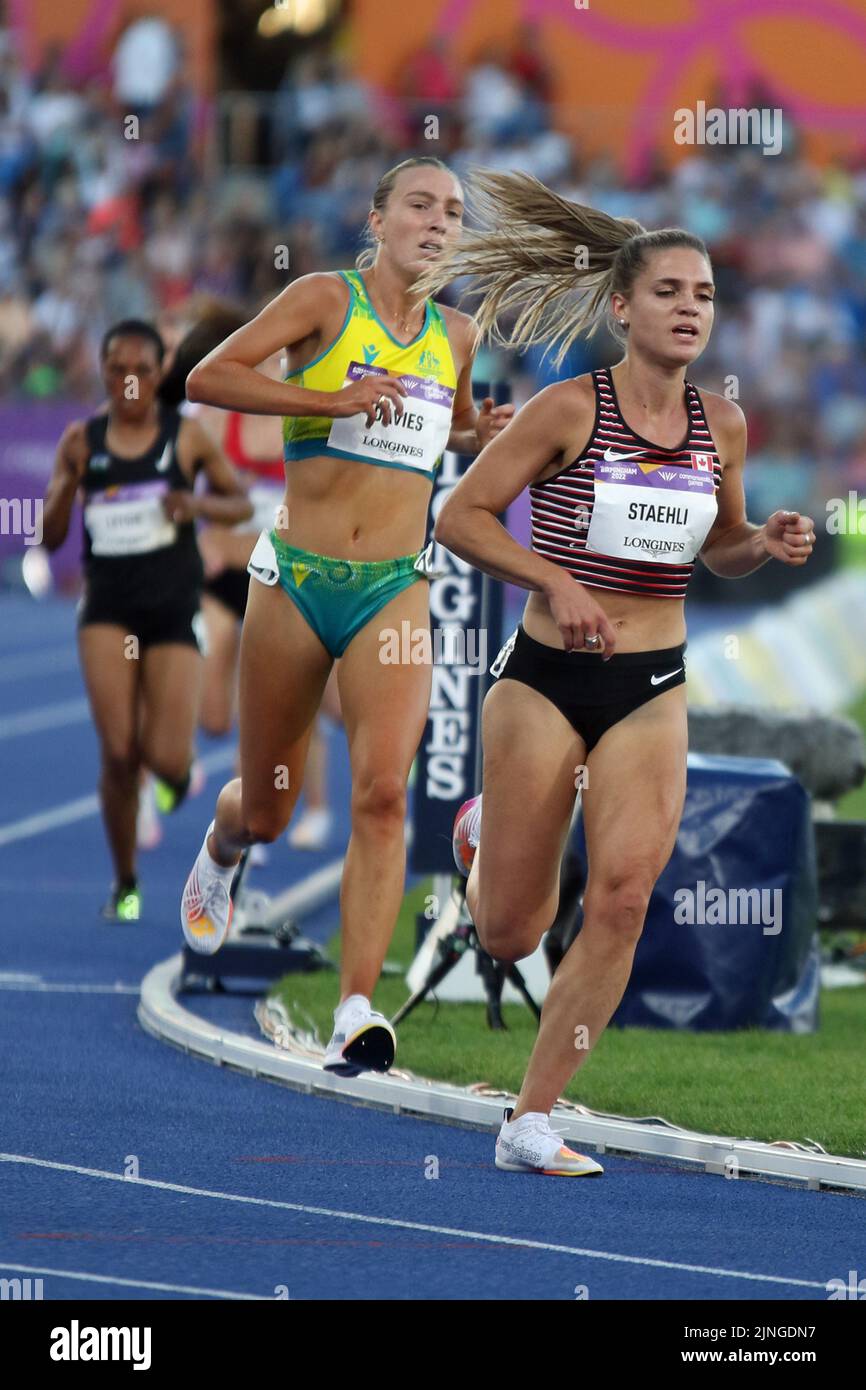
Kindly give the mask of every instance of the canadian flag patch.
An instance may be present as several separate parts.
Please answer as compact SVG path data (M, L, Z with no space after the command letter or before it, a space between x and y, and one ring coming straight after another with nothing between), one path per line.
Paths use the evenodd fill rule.
M707 453L691 453L692 467L697 470L703 472L712 473L712 455Z

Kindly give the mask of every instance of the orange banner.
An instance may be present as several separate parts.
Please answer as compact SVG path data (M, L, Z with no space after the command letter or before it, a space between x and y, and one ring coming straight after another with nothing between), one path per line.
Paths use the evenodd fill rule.
M706 108L753 106L758 91L760 106L782 111L782 119L800 132L809 155L820 160L866 152L866 0L651 0L487 0L449 0L412 6L408 23L405 0L355 0L352 11L354 57L361 75L390 89L398 89L403 71L421 46L438 37L456 66L464 66L491 51L512 50L524 43L528 25L551 71L558 126L573 133L586 154L611 152L627 163L643 162L655 150L664 160L680 158L689 148L675 141L676 112L704 101Z
M38 64L52 46L59 46L68 56L71 52L76 71L93 71L93 64L104 64L110 56L121 32L135 19L156 14L181 32L187 57L187 74L194 88L200 94L212 92L214 85L215 0L117 0L37 0L8 0L10 24L18 35L25 61L30 67Z

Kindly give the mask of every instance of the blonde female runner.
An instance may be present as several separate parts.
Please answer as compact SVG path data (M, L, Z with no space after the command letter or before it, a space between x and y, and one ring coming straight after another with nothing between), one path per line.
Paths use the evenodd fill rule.
M292 284L259 315L205 359L188 377L189 398L240 411L283 416L287 478L283 515L269 535L263 532L250 560L251 584L241 644L239 691L241 776L226 785L183 894L181 920L188 944L205 953L219 949L231 923L231 879L244 846L277 838L288 822L298 795L311 727L334 659L349 748L352 781L350 838L341 887L341 996L324 1066L344 1074L390 1067L394 1054L394 1030L370 1005L404 889L406 781L426 719L431 681L430 665L384 663L380 658L388 630L428 629L429 611L423 544L433 474L446 447L474 453L508 422L511 407L474 406L470 389L475 333L468 316L418 296L412 287L419 274L461 235L463 192L453 173L436 158L407 160L389 171L377 187L367 222L374 249L354 271L307 275ZM283 346L290 355L286 382L273 382L253 368Z

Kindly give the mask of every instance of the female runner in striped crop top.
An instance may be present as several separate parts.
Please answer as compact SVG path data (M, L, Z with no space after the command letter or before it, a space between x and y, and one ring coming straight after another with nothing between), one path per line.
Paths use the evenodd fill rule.
M466 897L483 946L498 959L516 960L531 953L557 913L560 859L581 784L589 871L582 929L555 973L519 1101L496 1146L499 1167L574 1173L599 1172L599 1165L564 1151L546 1123L551 1108L607 1024L625 989L652 888L672 851L684 801L687 745L683 598L697 554L716 575L748 575L772 556L789 565L804 565L814 543L813 520L794 512L776 512L760 527L746 521L742 479L746 434L743 413L734 402L691 385L685 372L705 348L713 322L713 275L704 243L678 228L655 232L560 198L528 174L481 174L475 183L482 224L420 282L434 293L436 278L478 274L482 298L475 315L479 328L519 347L544 341L559 345L559 361L578 335L592 333L607 311L626 352L613 368L557 383L538 393L482 452L440 512L435 537L474 566L530 591L522 623L499 655L484 710L483 817L472 807L479 840ZM531 498L532 549L521 546L496 520L528 484ZM495 328L498 314L520 310L509 338ZM585 1027L588 1047L575 1051L575 1025Z

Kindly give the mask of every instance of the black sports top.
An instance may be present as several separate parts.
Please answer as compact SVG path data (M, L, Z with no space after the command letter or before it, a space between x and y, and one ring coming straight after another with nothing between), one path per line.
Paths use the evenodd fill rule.
M168 491L192 489L177 459L177 439L182 417L176 408L160 405L160 433L151 448L137 458L116 457L107 447L108 414L93 416L86 422L86 438L90 453L82 483L85 498L83 562L88 590L104 589L135 604L150 607L185 595L201 586L204 574L196 542L194 522L179 524L170 520L163 510L163 500Z

